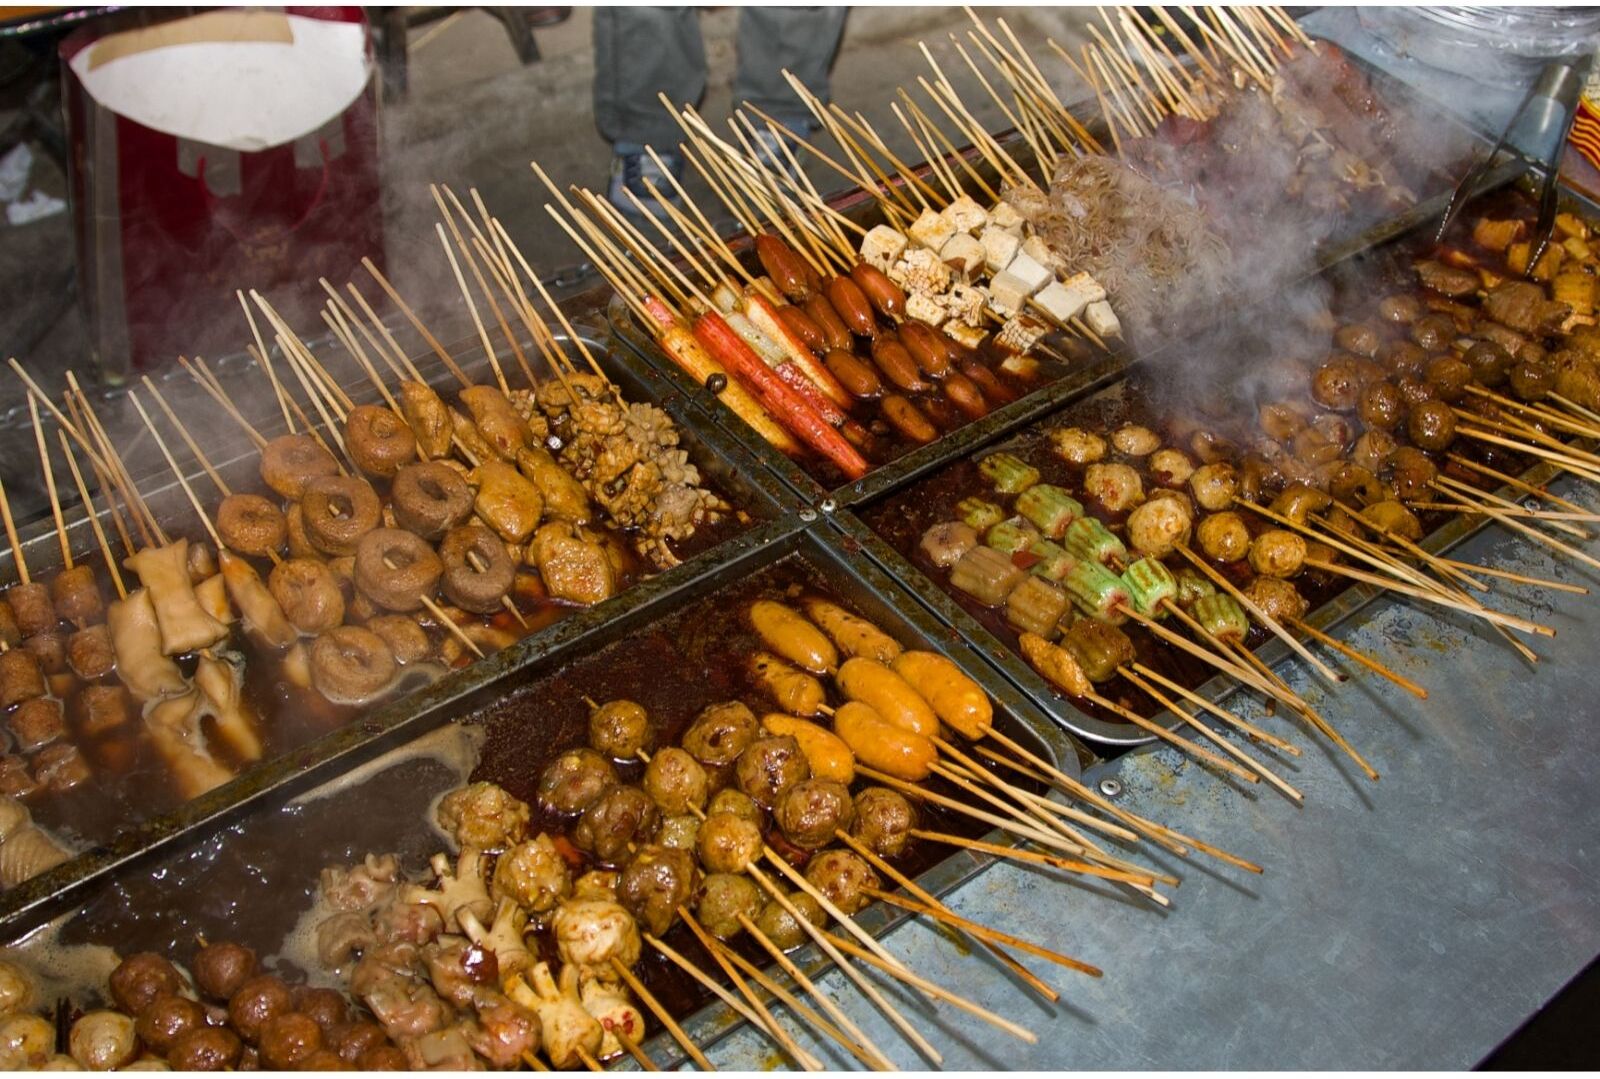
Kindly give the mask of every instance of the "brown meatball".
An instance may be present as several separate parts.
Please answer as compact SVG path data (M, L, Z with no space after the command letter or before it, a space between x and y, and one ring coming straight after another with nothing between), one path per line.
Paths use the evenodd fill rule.
M1405 537L1414 542L1422 538L1423 532L1420 523L1413 512L1397 501L1385 501L1368 506L1361 511L1361 518L1377 527Z
M545 810L564 814L581 813L605 791L619 781L612 764L591 749L579 748L565 752L549 765L541 777L538 789L538 803Z
M1432 493L1430 483L1437 477L1437 467L1427 455L1415 447L1398 447L1389 457L1388 464L1395 498L1404 501L1429 498Z
M910 830L917 826L918 816L914 805L901 793L886 787L867 787L854 798L855 818L850 828L851 835L880 857L895 858L904 852L911 839Z
M1249 552L1251 537L1247 526L1238 514L1230 511L1225 511L1208 515L1200 521L1196 534L1201 550L1207 557L1220 562L1234 562L1246 556Z
M1465 362L1452 355L1442 355L1431 360L1426 369L1424 379L1432 388L1437 399L1447 402L1455 402L1464 394L1465 388L1472 380L1472 370Z
M410 1070L410 1064L404 1053L394 1045L383 1045L369 1049L362 1053L355 1063L359 1071L403 1071Z
M1362 505L1388 498L1390 493L1371 470L1345 461L1329 479L1329 494L1343 502L1353 501Z
M1323 364L1312 376L1311 391L1312 398L1325 407L1337 411L1348 411L1356 407L1362 389L1358 370L1349 359L1334 359Z
M655 831L660 815L656 805L642 789L630 785L616 785L605 791L585 809L572 833L574 843L603 862L614 864L626 855L630 845L642 841Z
M196 983L203 993L220 1000L230 999L246 981L255 975L257 967L256 953L246 946L231 942L215 942L203 947L195 956L192 966Z
M1369 357L1376 354L1382 342L1380 335L1371 325L1360 323L1350 323L1342 326L1335 332L1334 341L1338 348L1356 355Z
M1558 371L1555 364L1544 358L1520 360L1509 368L1508 377L1511 392L1520 400L1531 402L1541 401L1555 389Z
M243 1046L238 1035L226 1027L203 1027L186 1032L174 1042L167 1054L168 1065L175 1071L222 1071L231 1069L239 1062Z
M458 845L486 850L503 850L517 844L527 835L531 813L526 804L495 783L479 781L449 792L439 802L436 815L440 827L455 838Z
M706 810L707 814L726 813L748 820L760 827L765 823L765 811L746 794L734 787L725 787L717 792L712 798Z
M835 780L814 777L795 784L783 794L775 812L775 820L786 838L797 847L809 850L820 849L832 841L837 831L848 828L854 819L854 806L846 786Z
M785 906L775 898L768 900L755 920L758 929L781 950L790 951L811 941L811 937ZM806 892L796 891L787 896L789 903L808 922L819 929L827 927L828 916L819 903Z
M644 790L665 814L680 815L704 807L708 794L708 782L705 770L687 751L674 747L666 747L657 751L648 763L642 781Z
M639 849L620 876L617 888L618 900L650 934L660 936L669 929L676 917L677 907L690 902L698 884L698 869L690 851L648 844Z
M719 873L741 873L762 855L763 849L762 833L757 823L749 819L725 812L715 812L708 815L698 831L697 848L701 860L708 870Z
M702 711L685 732L681 740L681 746L703 764L713 766L730 764L737 760L758 733L759 725L752 711L741 702L734 701L710 706Z
M1382 352L1382 361L1389 371L1396 376L1405 375L1419 377L1426 365L1428 358L1427 351L1412 341L1407 340L1393 343Z
M305 1072L322 1072L351 1071L355 1070L353 1065L345 1061L333 1051L327 1048L317 1050L299 1062L297 1070Z
M184 987L183 979L168 960L152 952L142 952L126 958L112 971L109 982L111 993L119 1009L130 1015L138 1015L159 996L180 994Z
M736 777L739 788L758 804L770 810L777 805L782 795L791 787L810 776L809 764L797 741L792 736L778 736L758 739L750 743L737 761Z
M59 617L80 628L103 620L105 611L103 597L96 582L92 565L81 563L71 567L61 569L51 581L49 587L52 602Z
M292 1070L304 1060L322 1047L322 1030L312 1017L303 1013L291 1011L271 1018L262 1026L259 1038L259 1046L263 1064L274 1070Z
M270 975L259 975L244 982L230 999L228 1010L230 1023L245 1041L255 1045L259 1040L265 1026L272 1018L292 1012L294 994L280 978Z
M1272 618L1280 623L1286 619L1302 617L1310 607L1308 603L1290 581L1269 577L1258 577L1245 589L1244 594Z
M1216 462L1197 469L1190 478L1189 484L1196 503L1202 508L1211 511L1224 510L1231 504L1238 490L1238 476L1234 465L1226 462Z
M630 700L612 700L594 709L589 716L589 740L594 749L605 756L621 760L635 759L640 749L644 747L649 730L649 717L643 707Z
M708 933L721 940L730 940L743 930L738 916L743 915L753 921L759 914L763 905L762 894L749 877L741 874L714 873L706 877L695 912L697 919Z
M301 987L295 991L295 1006L297 1011L311 1017L325 1033L346 1023L349 1018L350 1006L343 994L334 989L323 987Z
M1386 432L1369 430L1360 437L1352 448L1349 459L1353 463L1374 472L1380 471L1384 462L1396 447L1397 443L1393 436Z
M1386 380L1369 384L1363 391L1358 407L1358 416L1368 428L1391 430L1397 425L1404 414L1405 404L1396 385Z
M1450 406L1441 401L1425 402L1411 410L1407 423L1407 432L1414 444L1425 450L1438 451L1446 448L1455 440L1456 418Z
M1413 341L1423 348L1432 351L1438 351L1447 347L1456 336L1456 326L1452 319L1442 314L1430 313L1423 316L1412 323L1410 335Z
M1378 306L1379 317L1391 323L1403 324L1412 322L1421 316L1423 310L1419 301L1410 294L1396 293L1382 299Z
M879 888L881 881L870 865L853 852L834 849L822 852L808 863L805 873L806 879L840 910L847 914L854 914L870 902L872 897L861 894L863 888Z
M1396 380L1396 386L1402 399L1409 408L1426 401L1439 399L1439 392L1433 383L1410 376L1402 376Z
M158 997L139 1013L136 1022L136 1033L145 1046L154 1052L165 1055L180 1037L207 1024L205 1009L197 1002L182 996L169 994Z
M23 638L51 631L59 622L47 585L37 580L26 583L17 583L7 590L6 596Z
M354 1064L368 1050L387 1044L388 1038L382 1027L370 1020L358 1020L339 1027L327 1034L325 1041L347 1063Z
M1269 577L1286 578L1296 576L1303 567L1307 552L1306 541L1296 533L1280 529L1274 529L1264 532L1255 538L1250 547L1250 564L1257 573Z
M1496 388L1506 382L1512 363L1511 355L1500 345L1491 341L1479 341L1466 351L1462 359L1471 371L1472 378L1485 387Z

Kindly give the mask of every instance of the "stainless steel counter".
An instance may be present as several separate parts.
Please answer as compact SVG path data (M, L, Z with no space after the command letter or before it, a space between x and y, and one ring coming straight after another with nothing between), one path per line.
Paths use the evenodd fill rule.
M1575 596L1512 585L1495 589L1498 607L1556 626L1558 636L1528 642L1544 658L1533 670L1480 622L1384 600L1341 636L1431 691L1426 703L1365 672L1329 694L1297 663L1282 671L1381 771L1375 784L1301 734L1307 754L1285 775L1307 794L1301 810L1269 791L1241 793L1163 747L1130 754L1089 775L1122 783L1121 804L1266 866L1262 878L1211 864L1163 861L1184 878L1163 914L1103 891L1009 864L991 869L950 897L956 911L1103 966L1106 977L1095 981L1032 959L1028 966L1063 991L1063 1006L1047 1010L994 966L920 923L897 930L889 944L916 969L1033 1028L1040 1042L1030 1047L942 1006L934 1013L903 992L895 995L955 1069L1263 1069L1468 1068L1482 1059L1600 951L1600 791L1591 774L1600 753L1600 700L1595 675L1600 596ZM1600 576L1495 528L1462 547L1463 558L1600 588ZM834 974L825 983L903 1067L928 1066ZM709 1054L717 1067L764 1068L776 1059L763 1037L744 1029ZM1574 499L1592 507L1600 497L1580 490ZM1283 733L1289 721L1267 717L1268 728ZM1242 714L1254 720L1260 711L1241 699Z

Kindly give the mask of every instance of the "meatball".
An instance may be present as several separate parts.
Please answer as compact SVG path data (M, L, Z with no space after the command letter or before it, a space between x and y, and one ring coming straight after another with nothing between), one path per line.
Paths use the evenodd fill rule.
M1397 501L1384 501L1364 508L1360 515L1363 520L1378 528L1392 532L1414 542L1422 538L1423 532L1420 522L1412 511Z
M138 1045L134 1020L119 1012L108 1010L99 1010L86 1013L73 1024L69 1035L68 1048L72 1058L87 1070L106 1071L118 1069L132 1062L137 1055Z
M1307 553L1306 541L1296 533L1280 529L1274 529L1262 533L1254 539L1250 547L1249 556L1251 566L1260 575L1279 578L1293 577L1302 570Z
M1468 364L1452 355L1447 354L1436 357L1428 363L1423 379L1433 391L1433 397L1440 401L1452 403L1459 400L1472 380L1472 370Z
M709 706L700 713L685 732L681 740L681 746L703 764L713 767L735 763L760 730L757 719L748 707L740 702L734 701Z
M1133 548L1143 554L1158 558L1166 557L1178 546L1188 544L1192 527L1192 517L1185 503L1173 498L1151 499L1134 509L1127 519L1127 538Z
M287 985L278 977L270 975L259 975L244 982L230 1000L228 1010L230 1024L244 1040L252 1044L257 1043L268 1020L293 1011L293 995Z
M855 818L850 827L851 835L880 857L894 858L903 853L911 838L910 831L917 826L917 812L911 801L897 791L884 787L867 787L854 798Z
M707 814L726 813L748 820L760 827L765 823L765 812L748 795L734 787L725 787L714 795L707 809Z
M9 1016L0 1022L0 1070L18 1071L41 1066L52 1053L56 1044L56 1032L52 1023L37 1014L25 1013Z
M1456 336L1456 326L1452 319L1442 314L1431 313L1422 316L1411 324L1410 337L1421 347L1433 352L1447 347Z
M1425 453L1414 447L1398 447L1390 455L1387 462L1395 499L1406 501L1427 498L1432 490L1430 485L1437 476L1437 466Z
M1337 358L1324 363L1313 375L1311 381L1311 397L1326 408L1336 411L1351 411L1358 403L1362 387L1359 370L1349 358Z
M1393 436L1383 431L1369 430L1359 437L1352 448L1349 459L1353 463L1377 473L1382 467L1384 462L1394 450L1398 444Z
M1111 443L1118 453L1133 457L1145 457L1155 452L1162 445L1158 436L1148 428L1131 424L1120 427L1112 434Z
M1507 379L1512 363L1512 357L1502 346L1492 341L1479 341L1470 347L1462 358L1470 370L1473 378L1483 386L1493 389L1503 384Z
M554 908L559 901L571 893L572 887L569 868L548 835L541 834L537 838L522 843L501 855L496 864L492 880L492 891L496 898L510 898L532 914L543 914Z
M231 1069L239 1062L243 1046L237 1034L225 1027L202 1027L184 1034L175 1041L167 1055L168 1062L174 1071L221 1071Z
M1424 369L1428 360L1428 352L1413 342L1408 340L1391 343L1381 354L1384 366L1395 376L1407 375L1418 378Z
M1520 400L1531 402L1541 401L1555 388L1558 371L1555 364L1544 358L1536 359L1526 358L1518 361L1508 369L1508 377L1511 391Z
M1402 324L1412 322L1422 315L1422 306L1415 297L1407 293L1397 293L1385 297L1379 302L1378 313L1381 318L1391 323Z
M1360 323L1350 323L1339 327L1334 336L1334 342L1339 349L1356 355L1369 357L1376 354L1382 342L1380 335L1371 325Z
M1304 524L1309 513L1319 512L1331 505L1331 500L1326 492L1303 483L1296 483L1288 486L1275 498L1269 508L1276 513L1297 523Z
M598 798L602 792L619 781L612 764L590 748L579 748L565 752L549 765L541 777L538 789L538 803L544 810L566 814L580 813Z
M322 1031L316 1021L304 1013L291 1011L274 1017L263 1025L259 1040L262 1063L271 1070L293 1070L308 1057L322 1048Z
M775 820L789 842L802 849L815 850L826 846L840 829L847 829L854 820L854 807L845 785L831 779L811 778L794 785L783 795L776 809Z
M1392 382L1385 380L1369 384L1362 392L1358 408L1359 419L1370 429L1392 430L1400 421L1405 411L1405 403L1397 386Z
M1287 619L1297 619L1303 616L1309 608L1309 604L1289 581L1271 577L1257 577L1244 591L1245 595L1275 621L1281 622Z
M183 979L168 960L152 952L142 952L126 958L113 970L109 980L111 994L118 1007L127 1014L136 1015L159 996L180 994L184 988Z
M244 982L255 975L257 966L256 955L251 948L232 942L209 943L196 954L192 966L196 982L202 992L218 1000L229 1000Z
M644 790L666 815L679 815L704 807L708 794L708 779L704 768L687 751L674 747L666 747L657 751L646 768L642 782Z
M753 921L759 914L763 905L762 894L749 877L741 874L714 873L706 877L696 908L696 917L706 931L720 940L730 940L742 931L741 915Z
M382 1027L368 1020L359 1020L341 1026L327 1033L326 1042L346 1063L354 1064L365 1051L385 1045L389 1039Z
M32 980L26 972L16 964L0 959L0 1016L10 1015L32 1007L35 993Z
M1247 525L1238 514L1229 510L1205 516L1197 528L1197 538L1202 551L1207 557L1220 562L1234 562L1245 557L1250 550L1251 538Z
M1084 490L1087 496L1113 512L1125 511L1138 504L1143 498L1142 482L1138 472L1128 465L1096 463L1086 469L1084 480Z
M600 754L618 760L635 760L640 750L644 747L649 730L649 718L643 707L630 700L613 700L605 703L592 710L588 722L590 744Z
M1227 509L1232 503L1238 489L1238 478L1236 469L1231 463L1217 462L1202 466L1194 472L1189 481L1190 490L1197 505L1206 510L1215 511Z
M697 848L701 861L712 873L741 873L762 855L764 846L761 831L757 823L749 819L726 812L714 812L707 816L698 831Z
M1373 472L1358 465L1346 462L1340 465L1328 480L1329 494L1341 501L1353 501L1363 505L1387 499L1391 494Z
M650 934L658 936L666 932L675 919L678 906L688 903L694 894L698 880L698 870L693 856L689 851L648 844L639 849L622 873L617 888L619 901Z
M618 784L606 790L585 809L572 833L573 843L605 863L615 864L626 854L630 845L642 841L655 831L659 818L659 810L649 796L637 786Z
M459 846L493 851L507 848L527 836L531 808L496 784L488 782L477 782L447 793L437 807L437 820L440 827L454 837Z
M811 937L784 904L774 898L768 900L755 920L757 927L765 937L782 950L790 951L809 942ZM819 903L811 895L797 890L786 897L790 905L808 922L820 929L826 928L828 916Z
M805 878L836 907L847 915L856 913L871 901L871 897L862 894L862 888L879 888L882 882L869 864L852 852L834 849L821 852L809 862L805 871Z
M1101 460L1106 454L1107 444L1100 436L1078 427L1056 428L1050 432L1049 438L1054 451L1065 460L1076 465L1087 465Z
M1407 423L1407 432L1414 444L1422 449L1436 451L1445 449L1455 441L1456 416L1449 406L1442 401L1430 401L1419 405L1411 410Z
M1396 387L1406 405L1410 407L1426 401L1439 399L1439 394L1433 383L1407 375L1396 379Z
M303 987L295 991L296 1010L311 1017L326 1034L348 1022L350 1009L347 999L337 990L324 987Z
M738 760L735 773L739 789L764 808L773 809L789 788L810 776L809 764L797 741L792 736L776 736L757 739L749 744Z
M1174 448L1164 448L1158 450L1149 457L1147 468L1152 481L1164 486L1181 487L1187 483L1195 471L1195 467L1189 456L1182 451Z
M663 817L654 840L659 845L675 849L694 850L697 845L701 821L699 817L687 815Z
M184 1035L206 1025L206 1010L196 1001L178 995L165 995L157 998L138 1015L135 1030L141 1042L155 1053L166 1055L177 1040Z

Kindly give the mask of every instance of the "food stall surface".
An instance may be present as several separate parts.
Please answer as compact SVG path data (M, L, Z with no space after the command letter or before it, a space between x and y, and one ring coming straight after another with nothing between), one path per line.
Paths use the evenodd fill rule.
M1165 914L1107 892L1001 863L947 897L951 908L968 918L1042 939L1106 969L1102 979L1061 976L1030 960L1064 995L1055 1013L1028 1001L994 964L976 965L942 934L921 924L898 928L891 943L912 967L1039 1031L1039 1044L1027 1047L979 1025L918 1014L949 1069L1465 1069L1475 1066L1600 952L1600 866L1590 848L1600 829L1600 798L1587 768L1600 746L1588 699L1594 636L1584 628L1588 596L1507 605L1555 624L1559 636L1539 642L1536 672L1489 632L1388 600L1374 606L1345 639L1430 690L1421 704L1390 684L1359 675L1338 691L1340 728L1384 774L1373 784L1318 746L1286 773L1307 795L1302 810L1268 792L1243 794L1166 747L1133 752L1086 774L1103 791L1121 785L1116 803L1262 864L1263 877L1166 860L1184 878ZM1464 544L1458 557L1596 588L1596 577L1493 529ZM709 1053L718 1068L763 1069L772 1051L762 1036L745 1028ZM875 1015L862 1024L907 1067L923 1066ZM1279 672L1316 707L1326 695L1314 676L1292 663ZM831 973L823 986L844 998L851 992ZM1259 707L1235 697L1246 719L1259 718Z

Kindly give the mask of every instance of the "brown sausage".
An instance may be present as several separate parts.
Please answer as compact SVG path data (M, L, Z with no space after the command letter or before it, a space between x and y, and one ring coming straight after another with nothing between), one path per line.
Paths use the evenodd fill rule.
M958 372L951 372L942 383L946 396L970 419L978 419L986 415L989 409L980 388L966 376Z
M919 443L929 443L937 437L938 432L913 402L902 396L892 393L883 399L882 405L884 417L906 438Z
M781 292L792 301L801 302L808 294L803 260L782 240L772 235L763 234L756 237L755 242L757 256L764 270Z
M822 331L826 339L827 348L849 350L853 344L852 335L825 295L819 292L804 303L803 309Z
M836 276L828 280L825 287L825 294L842 321L853 334L866 337L876 337L878 329L872 306L861 289L851 278Z
M904 318L906 310L906 295L902 289L878 269L865 262L859 262L850 271L851 278L877 310L890 319Z
M938 340L942 335L926 324L916 320L908 320L900 325L897 335L910 353L921 370L931 378L944 378L951 370L949 359Z
M776 308L778 314L788 330L812 352L818 354L825 352L829 347L827 339L820 327L798 306L789 305Z
M994 373L976 358L961 361L957 363L958 370L969 378L981 388L985 397L999 404L1008 403L1016 399L1016 395L1005 387Z
M871 398L882 393L882 383L876 371L850 352L842 349L831 349L824 358L824 363L831 374L856 398Z
M915 392L926 390L929 385L920 378L917 366L911 355L896 337L885 335L874 340L870 352L877 367L892 384L904 390Z

